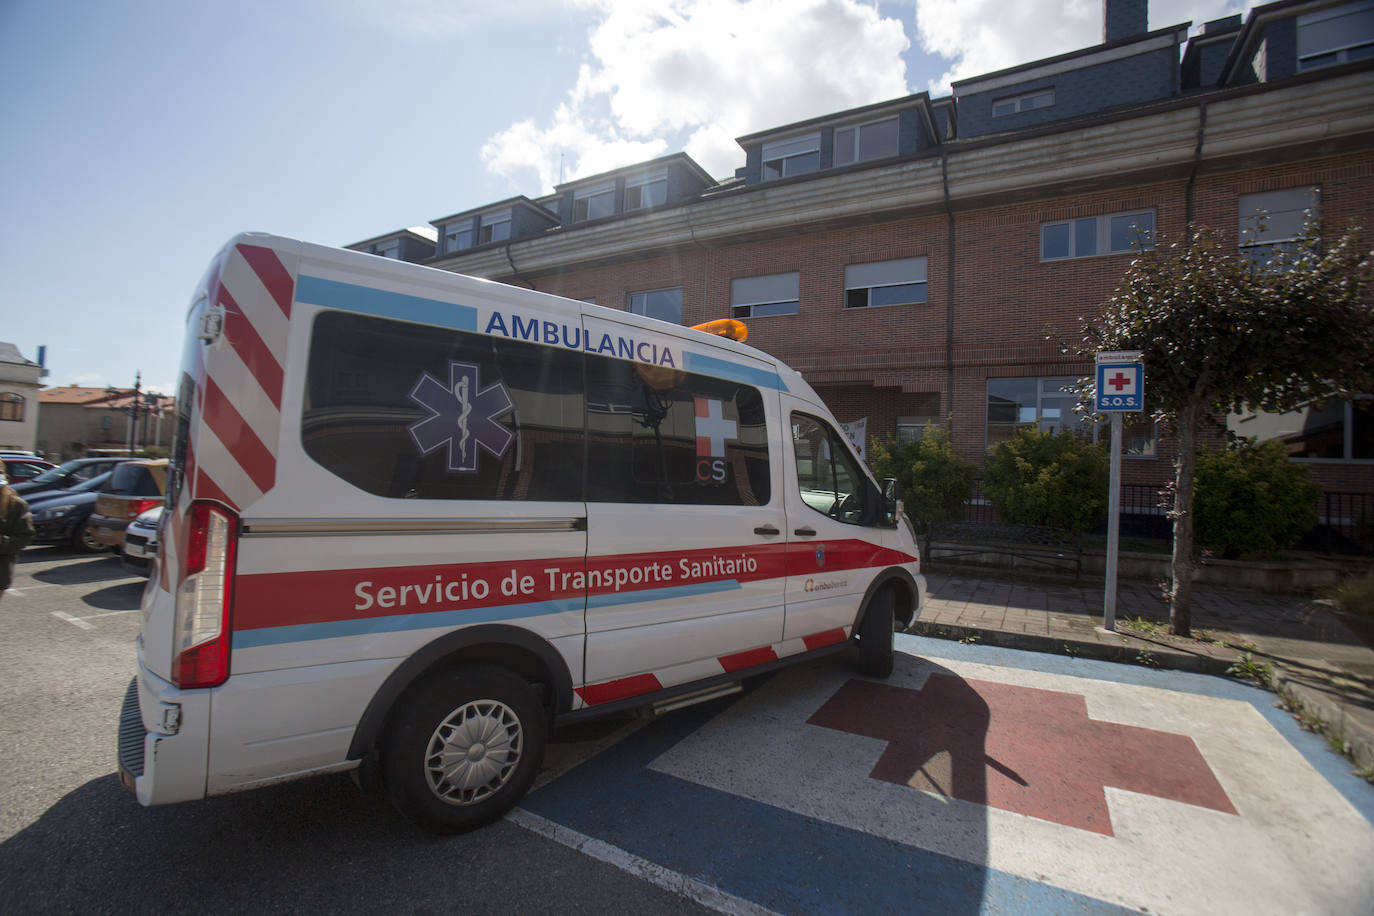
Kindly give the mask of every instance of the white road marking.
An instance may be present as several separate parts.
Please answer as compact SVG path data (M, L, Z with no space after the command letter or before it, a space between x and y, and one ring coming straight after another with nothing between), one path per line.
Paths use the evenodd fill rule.
M82 629L89 630L95 629L95 625L91 624L80 618L73 616L62 611L53 611L52 615Z
M80 628L88 630L95 629L95 625L88 622L89 621L106 617L126 614L137 613L141 609L132 609L128 610L114 611L91 615L83 618L73 616L62 611L53 611L52 615Z
M520 808L516 808L505 815L505 819L517 825L649 882L679 896L689 898L717 912L755 916L776 916L775 912L637 856L619 847L591 837Z

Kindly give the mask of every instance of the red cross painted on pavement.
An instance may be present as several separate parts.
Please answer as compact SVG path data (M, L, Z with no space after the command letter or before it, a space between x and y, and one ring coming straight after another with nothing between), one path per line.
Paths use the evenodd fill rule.
M1116 375L1107 380L1107 384L1112 385L1116 390L1119 393L1133 381L1131 377L1119 371Z
M1104 790L1108 785L1236 815L1236 810L1190 736L1089 719L1083 695L932 674L921 691L851 679L810 718L807 723L889 742L869 777L1110 836L1114 836Z

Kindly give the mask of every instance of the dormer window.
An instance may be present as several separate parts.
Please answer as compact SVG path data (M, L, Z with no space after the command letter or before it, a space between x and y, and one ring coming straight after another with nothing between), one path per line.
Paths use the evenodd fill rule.
M631 180L627 180L625 188L624 210L629 211L662 205L667 201L667 185L666 172L659 172Z
M444 251L451 252L462 250L472 247L473 243L473 234L470 221L446 225L444 233Z
M480 222L480 244L508 240L511 234L511 214L509 210L483 215Z
M999 99L993 101L992 113L994 117L999 117L1032 110L1050 107L1055 104L1055 95L1053 86L1026 94Z
M400 239L396 239L386 242L377 244L374 248L374 254L383 257L398 259L400 258Z
M871 123L844 127L835 129L834 152L834 165L838 166L898 155L898 119L893 117Z
M1374 0L1363 1L1330 8L1298 16L1297 35L1298 70L1302 71L1374 57Z
M615 184L612 182L575 191L573 217L575 223L614 215Z
M763 144L763 180L768 181L816 171L820 168L820 134L819 132L801 137Z

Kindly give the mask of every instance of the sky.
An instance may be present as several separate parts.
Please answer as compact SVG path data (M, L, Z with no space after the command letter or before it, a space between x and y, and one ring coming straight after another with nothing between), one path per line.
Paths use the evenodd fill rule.
M338 247L518 195L541 197L557 183L684 151L714 177L728 177L744 162L735 137L920 91L948 96L950 82L1102 42L1101 0L536 0L239 0L232 4L187 0L0 0L0 293L0 336L33 361L46 344L47 385L118 386L174 392L186 308L197 281L218 249L237 232L258 230ZM1232 0L1153 0L1149 28L1216 19L1248 8Z

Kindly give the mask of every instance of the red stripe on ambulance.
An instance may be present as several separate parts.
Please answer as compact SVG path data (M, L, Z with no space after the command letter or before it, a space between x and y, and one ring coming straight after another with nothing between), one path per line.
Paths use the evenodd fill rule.
M651 673L638 675L594 685L586 685L576 689L576 693L589 705L595 705L633 697L661 690L662 686L657 677Z
M294 292L294 283L290 273L281 262L276 254L272 249L244 244L239 244L237 250L259 278L284 315L289 318Z
M732 672L777 660L778 656L772 647L764 647L720 657L718 660L725 672Z
M847 637L845 629L839 628L803 637L807 650L811 651L844 641Z
M253 429L244 419L224 392L211 378L206 378L204 405L204 421L219 439L260 491L265 492L274 484L276 462L274 453L266 447Z
M227 289L221 288L219 300L226 310L224 334L233 348L275 407L280 411L284 371L259 334Z

